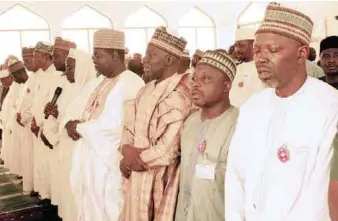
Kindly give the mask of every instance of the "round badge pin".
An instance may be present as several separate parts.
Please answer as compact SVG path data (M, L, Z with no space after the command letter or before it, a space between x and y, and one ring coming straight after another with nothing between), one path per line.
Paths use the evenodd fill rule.
M283 163L287 163L285 162L289 161L290 157L290 153L286 145L284 143L277 151L277 156L279 160Z

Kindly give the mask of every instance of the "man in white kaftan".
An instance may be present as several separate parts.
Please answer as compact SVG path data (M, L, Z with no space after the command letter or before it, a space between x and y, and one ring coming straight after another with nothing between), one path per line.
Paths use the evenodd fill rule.
M236 107L239 107L254 94L260 92L265 88L263 84L260 80L258 76L257 69L253 60L253 49L252 51L255 30L248 28L241 28L236 31L236 37L235 50L236 56L240 59L242 63L237 66L237 72L234 80L232 86L230 93L230 103Z
M53 64L52 56L53 46L46 42L38 42L35 48L34 55L34 63L37 68L42 69L42 73L39 74L39 78L36 86L34 89L35 96L32 108L32 114L33 116L31 128L34 134L33 139L34 152L35 158L34 167L35 173L33 178L37 180L34 183L34 187L40 195L42 200L50 199L51 195L50 172L50 154L52 150L44 144L40 137L40 134L43 129L43 124L45 116L44 111L45 106L50 100L50 93L54 94L55 89L59 86L62 87L62 79L61 74L63 73L56 70Z
M77 207L78 216L77 220L86 221L96 220L99 221L117 221L121 208L122 199L120 187L121 183L121 178L119 166L120 158L119 148L124 124L124 113L128 107L132 105L132 101L135 99L138 92L144 85L142 79L132 72L126 70L124 63L124 33L108 29L102 29L94 33L94 53L93 58L97 71L103 74L99 77L102 80L91 94L87 102L81 121L71 121L66 124L66 128L70 136L74 139L78 139L75 145L73 155L73 164L71 174L71 183Z
M254 47L254 58L260 78L269 88L253 96L241 107L236 130L230 145L225 186L225 210L226 220L235 221L329 221L327 198L330 168L330 162L332 155L332 141L337 131L338 109L338 92L330 86L314 78L307 76L305 64L308 54L313 24L309 17L297 11L274 4L269 4L262 24L257 32Z
M25 84L21 94L21 98L16 111L16 122L23 127L21 140L24 145L21 149L21 166L23 181L23 192L31 192L32 195L34 190L33 180L34 160L33 139L33 135L31 131L31 124L32 116L31 109L33 104L34 98L34 92L33 88L35 88L37 81L38 76L40 72L37 72L37 68L36 70L33 63L33 56L34 48L23 48L22 53L24 64L27 70L32 72L29 77Z
M70 49L68 57L66 61L66 71L65 71L69 84L63 88L63 94L62 99L59 99L56 106L52 105L51 109L56 109L58 113L56 118L52 113L44 123L44 129L43 133L48 141L53 147L53 151L57 150L58 155L54 155L57 161L51 167L56 166L55 170L58 174L53 175L53 170L51 170L52 180L52 202L53 200L53 192L56 192L58 198L58 213L61 218L62 216L63 221L72 221L76 220L77 216L76 208L73 195L70 184L70 174L72 159L72 153L75 142L69 137L65 128L65 122L68 106L72 109L79 109L79 106L72 107L71 103L75 98L78 99L83 96L82 90L87 88L87 83L96 78L96 72L91 57L86 53L80 50L74 49Z
M48 128L55 131L50 139L45 140L45 128L41 133L40 137L44 140L46 146L53 148L50 154L49 167L50 171L51 197L51 201L52 205L58 206L60 203L61 194L60 183L60 172L61 164L59 156L59 148L55 147L58 142L58 125L54 126L56 127L51 126L55 129ZM55 40L53 48L53 59L54 65L56 70L64 73L66 70L66 59L71 48L76 48L75 43L65 40L59 37L58 36ZM71 86L68 81L64 74L59 80L58 86L62 88L62 94L59 98L57 103L59 107L57 108L58 112L55 116L50 116L51 120L56 119L54 120L60 119L57 115L61 114L62 115L65 110L67 101L69 100L68 90L70 90ZM48 102L52 100L55 92L54 91L50 91ZM61 209L59 206L58 211L59 216L62 217ZM45 114L49 116L51 115L45 108ZM49 118L46 118L43 123L44 125ZM53 143L47 142L51 139ZM57 136L52 136L55 134Z

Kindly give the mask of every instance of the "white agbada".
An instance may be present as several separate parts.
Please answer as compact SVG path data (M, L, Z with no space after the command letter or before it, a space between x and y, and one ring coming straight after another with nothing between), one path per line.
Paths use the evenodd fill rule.
M71 184L78 210L78 221L89 221L93 220L102 221L113 221L118 220L122 204L121 181L121 176L119 168L120 154L118 151L122 135L124 120L124 112L127 105L135 99L138 92L144 85L143 80L134 73L126 70L117 77L117 82L109 92L105 101L102 113L95 119L87 121L78 125L77 130L84 137L76 142L73 154L73 162L71 174ZM94 92L104 89L103 85L111 80L104 79ZM88 116L85 110L84 117Z
M34 94L40 74L44 74L40 70L36 72L31 74L30 74L28 79L24 86L22 93L22 98L18 105L17 112L21 114L21 122L24 126L22 133L22 141L24 145L21 149L21 166L23 181L23 192L29 192L34 190L33 180L34 180L34 160L33 137L33 133L31 132L32 110L31 111L33 104L35 95Z
M57 120L51 115L44 123L44 134L50 143L53 145L54 159L51 159L51 183L52 203L56 203L59 205L58 210L59 216L63 218L64 221L71 221L76 220L76 207L70 185L70 173L72 158L72 151L75 143L68 135L64 127L66 123L65 120L68 106L72 104L75 98L79 99L78 95L82 95L82 89L86 90L85 85L96 78L96 73L94 65L90 56L86 53L77 49L70 49L68 57L74 58L76 62L75 73L74 72L75 83L69 83L68 89L63 91L64 95L57 103L58 105L59 115ZM78 109L79 107L74 108Z
M262 91L265 87L264 85L259 78L257 70L254 61L250 61L252 62L246 62L241 64L237 66L236 75L234 81L233 81L229 96L231 104L236 107L238 107L238 108L254 94Z
M325 75L325 74L322 68L317 65L317 64L312 62L308 60L306 60L306 68L307 72L310 77L319 78L324 77Z
M50 101L51 93L54 94L55 89L59 86L62 87L62 77L61 76L62 72L56 71L53 63L48 69L39 75L38 83L36 88L34 101L32 109L32 114L36 121L37 126L40 127L39 136L33 136L33 142L35 159L34 164L35 168L34 169L34 188L40 195L42 199L49 199L51 194L50 179L50 156L52 150L47 147L42 141L40 137L40 133L43 128L44 116L45 118L44 109L46 104ZM60 97L64 96L62 93Z
M281 98L276 95L274 89L269 88L253 96L241 107L237 127L230 146L226 173L225 190L226 205L225 210L226 220L235 221L329 221L327 199L330 165L332 154L332 141L337 131L338 109L338 93L335 89L316 79L308 77L305 83L299 91L287 98ZM284 144L289 152L288 160L283 163L277 151Z

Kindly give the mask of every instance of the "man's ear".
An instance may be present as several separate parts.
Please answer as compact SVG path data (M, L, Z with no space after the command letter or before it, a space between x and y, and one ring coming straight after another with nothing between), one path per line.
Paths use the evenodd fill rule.
M113 60L116 61L119 59L119 55L118 55L117 51L114 50L112 56Z
M169 54L167 56L167 66L169 66L173 64L176 60L177 59L173 56Z
M302 45L304 46L300 46L298 49L298 51L297 55L298 53L297 61L299 64L304 63L307 59L308 57L310 52L309 47L308 45Z

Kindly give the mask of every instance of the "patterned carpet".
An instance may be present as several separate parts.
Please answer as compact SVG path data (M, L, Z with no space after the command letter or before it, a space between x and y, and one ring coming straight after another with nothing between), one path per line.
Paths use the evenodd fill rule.
M61 220L57 218L57 212L55 207L44 207L37 204L39 202L38 198L34 197L30 197L29 195L24 195L22 191L22 185L21 180L17 180L14 175L9 174L7 170L0 166L0 221L57 221Z

